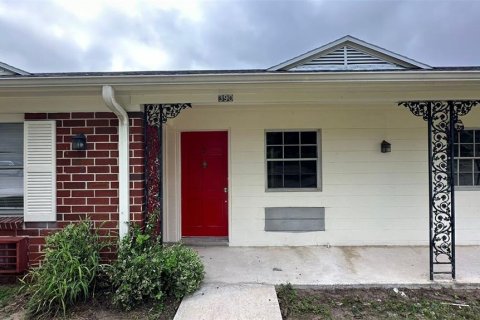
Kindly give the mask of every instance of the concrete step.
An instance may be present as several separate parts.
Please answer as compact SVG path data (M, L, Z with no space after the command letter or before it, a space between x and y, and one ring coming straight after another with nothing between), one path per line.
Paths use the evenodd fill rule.
M249 320L253 319L258 320L281 320L282 318L274 286L270 285L248 284L214 284L210 283L202 286L197 292L190 296L184 298L180 305L174 320L190 320L194 319L199 320Z
M180 242L188 246L204 246L208 247L213 246L221 246L228 247L229 243L228 241L228 237L183 237Z

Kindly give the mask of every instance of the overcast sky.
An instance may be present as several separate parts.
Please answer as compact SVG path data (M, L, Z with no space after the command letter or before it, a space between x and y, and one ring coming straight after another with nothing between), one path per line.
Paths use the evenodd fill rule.
M465 1L457 0L447 1L431 0L402 1L384 0L378 1L356 0L347 1L297 0L212 0L208 1L180 0L123 1L113 0L0 0L0 61L31 72L152 70L233 69L267 68L348 34L416 60L434 66L480 65L480 0Z

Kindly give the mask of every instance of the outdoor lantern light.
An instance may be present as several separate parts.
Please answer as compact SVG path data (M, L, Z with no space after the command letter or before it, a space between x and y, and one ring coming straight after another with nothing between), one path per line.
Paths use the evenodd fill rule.
M383 140L381 144L381 152L383 153L387 153L391 152L391 144L384 140Z
M78 134L72 138L72 150L86 150L86 136L83 134Z

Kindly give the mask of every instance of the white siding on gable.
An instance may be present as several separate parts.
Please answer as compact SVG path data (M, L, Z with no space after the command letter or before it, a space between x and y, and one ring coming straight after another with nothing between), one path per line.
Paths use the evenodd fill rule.
M326 54L323 54L289 69L291 71L299 71L332 70L354 70L403 69L401 66L396 65L372 55L349 46L343 46Z
M56 125L55 121L25 121L24 126L24 186L25 190L24 203L24 221L41 221L43 222L56 220L56 143Z

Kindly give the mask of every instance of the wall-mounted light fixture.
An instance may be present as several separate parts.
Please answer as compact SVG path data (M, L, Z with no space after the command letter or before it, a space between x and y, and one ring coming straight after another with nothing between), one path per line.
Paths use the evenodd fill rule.
M86 142L86 137L85 135L80 133L81 134L78 134L72 138L72 150L83 151L81 150L86 150L87 147Z
M383 140L381 144L381 152L383 153L387 153L391 152L391 144L388 142L384 140Z

